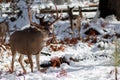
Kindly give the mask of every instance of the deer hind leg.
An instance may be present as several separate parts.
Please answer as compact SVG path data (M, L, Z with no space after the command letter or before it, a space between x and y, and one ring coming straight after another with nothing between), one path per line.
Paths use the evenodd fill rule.
M22 54L20 54L20 56L18 60L23 70L23 73L26 74L26 71L23 65L22 59L23 61L24 55Z
M2 44L4 45L6 40L6 34L2 36Z
M4 37L2 35L1 39L1 43L3 46L4 42Z
M29 63L30 61L31 72L33 72L33 66L32 55L28 55Z
M15 71L14 70L14 63L16 55L16 51L14 50L12 50L12 60L11 67L12 71L11 72Z
M40 70L40 63L39 58L40 60L40 55L38 51L38 54L36 56L36 62L38 70L39 72Z
M5 44L7 35L5 34L4 38L3 39L3 44Z

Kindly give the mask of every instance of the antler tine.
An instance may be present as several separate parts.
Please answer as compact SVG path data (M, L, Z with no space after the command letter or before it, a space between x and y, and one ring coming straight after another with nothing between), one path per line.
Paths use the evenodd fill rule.
M55 3L55 7L57 14L57 18L58 16L58 9Z
M28 17L31 25L32 22L32 19L31 14L30 5L28 5Z
M62 14L62 10L61 9L61 13L59 17L58 9L55 3L56 14L57 12L57 18L52 22L51 22L50 26L55 23L55 22L61 18Z
M32 18L31 13L30 6L28 6L28 15L30 23L30 26L33 26L37 28L38 29L42 29L44 28L40 25L34 22L32 22Z

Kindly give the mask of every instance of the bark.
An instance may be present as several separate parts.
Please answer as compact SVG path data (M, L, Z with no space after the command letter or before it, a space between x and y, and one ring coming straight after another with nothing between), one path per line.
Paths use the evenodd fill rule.
M117 18L119 21L120 19L120 10L119 9L120 5L120 1L118 0L113 0L115 1L111 0L100 0L99 3L100 17L101 17L105 18L106 16L114 14Z

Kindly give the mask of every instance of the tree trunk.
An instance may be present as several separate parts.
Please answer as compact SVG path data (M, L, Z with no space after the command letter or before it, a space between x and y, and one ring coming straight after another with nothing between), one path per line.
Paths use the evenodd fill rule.
M119 21L120 19L120 13L119 9L120 5L120 1L118 0L113 0L115 1L111 0L100 0L99 3L100 17L101 17L105 18L106 16L114 14L117 18Z
M65 3L65 1L63 0L53 0L54 3L58 5L61 5Z

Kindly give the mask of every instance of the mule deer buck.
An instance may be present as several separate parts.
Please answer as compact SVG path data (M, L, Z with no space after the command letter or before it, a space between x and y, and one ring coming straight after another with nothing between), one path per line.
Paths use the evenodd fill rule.
M30 23L33 27L34 25L34 28L29 28L19 31L14 32L10 37L10 43L12 54L12 59L11 68L13 73L14 69L14 63L16 55L16 52L19 52L20 54L20 56L18 60L22 68L24 73L26 73L26 71L23 64L22 60L23 60L24 55L27 55L29 62L30 62L31 72L33 72L33 66L32 55L36 55L36 61L38 70L40 70L40 62L39 64L40 53L39 53L45 45L46 41L49 37L49 35L52 29L51 30L51 25L55 23L60 17L59 15L49 26L45 26L38 24L34 22L32 22L31 17L30 10L28 7L28 13L30 21Z
M3 44L5 43L5 40L8 32L9 35L9 30L8 23L5 21L6 19L4 21L0 22L0 43Z

